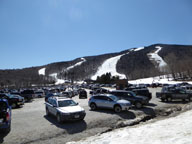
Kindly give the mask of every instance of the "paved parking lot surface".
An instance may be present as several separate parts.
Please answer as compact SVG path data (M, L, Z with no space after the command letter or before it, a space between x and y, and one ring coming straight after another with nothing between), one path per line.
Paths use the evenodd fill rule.
M72 98L82 106L86 112L86 116L84 120L85 121L68 122L61 124L57 124L56 118L52 117L47 117L45 114L45 109L44 98L35 99L32 103L26 103L23 108L15 109L12 110L12 128L10 133L1 140L4 143L14 144L19 143L28 144L35 143L39 144L44 143L65 143L69 141L73 141L77 140L103 132L115 126L119 120L127 120L136 118L139 115L146 114L150 114L154 112L154 109L163 108L169 107L177 105L184 105L181 103L168 103L170 104L160 102L160 100L155 98L155 93L161 90L158 88L149 90L153 93L153 97L149 105L144 108L140 109L133 109L118 114L110 110L104 110L90 111L90 108L88 106L88 99L79 99L78 96Z

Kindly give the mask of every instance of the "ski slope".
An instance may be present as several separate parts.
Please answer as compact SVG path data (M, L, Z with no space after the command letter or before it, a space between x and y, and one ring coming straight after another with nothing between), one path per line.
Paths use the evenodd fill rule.
M78 62L74 65L70 66L63 70L67 70L67 71L74 68L75 67L79 66L87 60L85 58L81 58L82 61Z
M42 68L38 71L39 75L45 75L45 72L46 68Z
M159 46L154 47L158 49L153 53L148 53L149 59L150 60L155 62L161 71L162 70L163 70L164 67L167 66L167 63L158 55L159 51L163 48Z
M104 61L104 63L99 67L97 72L96 73L96 74L91 77L92 80L96 80L98 75L99 76L100 76L107 73L111 73L112 76L119 76L119 78L123 79L127 77L123 74L121 74L116 71L116 67L117 63L122 56L126 54L121 54L123 55L119 55L108 59Z

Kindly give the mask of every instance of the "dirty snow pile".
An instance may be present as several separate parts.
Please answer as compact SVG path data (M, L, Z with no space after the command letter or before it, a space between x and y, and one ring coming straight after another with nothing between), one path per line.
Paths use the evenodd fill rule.
M45 72L46 68L42 68L38 71L39 75L45 75Z
M90 137L84 140L82 140L78 142L70 142L67 144L120 144L192 144L192 110L191 110L174 117L173 117L166 119L154 122L155 123L150 123L142 125L139 125L135 127L129 127L118 129L117 130L106 133L99 135Z
M164 69L162 68L168 65L167 64L159 55L158 56L159 51L163 48L159 46L154 47L158 49L153 53L148 53L149 58L151 61L155 61L157 64L160 70Z
M122 79L126 78L127 77L123 74L121 74L116 71L116 67L117 63L122 56L126 54L121 54L123 55L119 55L108 59L104 61L104 62L98 69L98 70L95 75L91 77L92 80L96 80L97 78L97 76L101 76L102 75L110 72L112 76L118 76Z

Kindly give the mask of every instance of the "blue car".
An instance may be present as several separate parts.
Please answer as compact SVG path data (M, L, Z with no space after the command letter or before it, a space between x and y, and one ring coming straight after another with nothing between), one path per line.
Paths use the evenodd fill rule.
M8 101L5 99L0 99L0 132L7 133L9 133L11 129L11 106L9 106Z

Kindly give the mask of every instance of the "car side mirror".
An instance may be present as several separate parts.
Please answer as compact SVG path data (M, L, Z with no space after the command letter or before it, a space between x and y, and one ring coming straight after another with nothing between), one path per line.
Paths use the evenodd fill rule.
M78 101L76 104L77 105L79 105Z
M57 105L53 105L53 107L57 107Z

